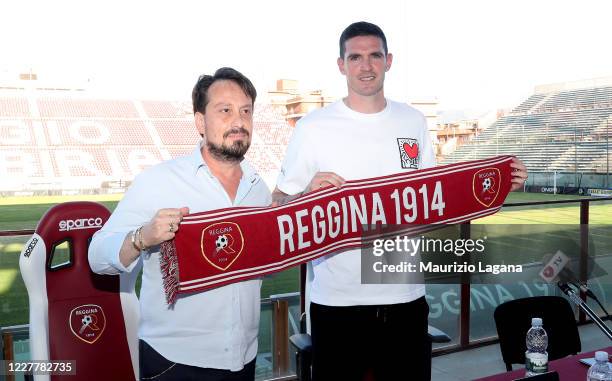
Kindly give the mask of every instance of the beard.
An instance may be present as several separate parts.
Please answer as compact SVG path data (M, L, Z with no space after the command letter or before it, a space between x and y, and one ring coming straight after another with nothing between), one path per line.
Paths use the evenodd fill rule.
M242 161L246 152L250 146L250 138L245 141L239 140L230 145L223 143L220 145L215 144L207 140L206 145L209 152L216 158L221 161L238 162ZM225 133L223 137L226 138L230 134L236 132L246 133L247 137L250 136L246 129L239 129L237 130L231 130Z

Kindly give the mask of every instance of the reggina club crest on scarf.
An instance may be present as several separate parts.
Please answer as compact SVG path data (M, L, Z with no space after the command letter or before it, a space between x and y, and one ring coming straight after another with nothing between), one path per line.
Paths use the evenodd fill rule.
M227 270L238 258L242 252L244 247L244 238L240 228L236 223L226 222L218 222L210 225L203 229L200 242L202 255L213 267L223 271Z
M433 225L455 224L490 215L498 211L511 188L512 156L500 156L486 159L441 166L380 177L348 181L340 188L328 187L306 194L282 206L268 207L242 207L221 209L185 216L174 240L162 242L160 263L167 299L170 304L175 302L177 294L201 291L278 272L336 251L364 246L364 231L384 226L395 226L394 234L412 235L431 229Z
M472 187L475 199L484 206L487 207L491 206L495 201L498 195L501 176L500 170L496 168L484 168L474 174Z

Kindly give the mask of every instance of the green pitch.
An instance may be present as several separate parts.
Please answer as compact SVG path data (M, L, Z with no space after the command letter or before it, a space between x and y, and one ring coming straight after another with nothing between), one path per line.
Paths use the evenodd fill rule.
M472 223L483 224L577 224L580 220L580 208L578 203L569 203L567 204L537 205L533 206L505 207L498 213L492 216L476 220ZM570 200L578 200L586 198L572 195L559 195L532 193L511 193L505 203L532 202ZM589 211L589 224L612 224L612 201L600 201L590 202Z
M94 201L102 203L111 210L115 208L122 195L85 195L81 196L44 196L22 197L7 197L0 199L0 231L9 230L35 229L38 222L45 212L53 206L59 203L73 201Z
M72 201L95 201L100 202L113 211L122 195L91 195L89 196L47 196L25 197L7 197L0 199L0 231L5 230L34 229L39 220L49 208L58 203ZM578 204L563 204L559 205L512 207L503 208L501 212L493 216L478 220L474 223L550 223L571 224L579 222L579 209ZM555 200L577 200L582 198L577 196L528 193L515 193L508 195L506 203L521 202L531 202ZM591 202L590 213L590 223L595 224L612 223L612 202L608 201Z

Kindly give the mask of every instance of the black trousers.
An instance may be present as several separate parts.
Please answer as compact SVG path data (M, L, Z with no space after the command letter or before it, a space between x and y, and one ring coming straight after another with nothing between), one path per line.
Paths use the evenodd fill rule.
M144 381L146 380L163 381L197 381L253 381L255 377L255 365L256 359L245 365L243 369L235 372L228 370L208 368L203 368L176 363L169 361L144 341L140 339L139 345L140 379Z
M342 307L328 306L311 303L310 309L313 362L313 381L362 381L367 374L376 381L397 381L404 380L417 381L426 380L430 363L429 340L427 335L429 307L424 297L411 302L389 305L355 306Z

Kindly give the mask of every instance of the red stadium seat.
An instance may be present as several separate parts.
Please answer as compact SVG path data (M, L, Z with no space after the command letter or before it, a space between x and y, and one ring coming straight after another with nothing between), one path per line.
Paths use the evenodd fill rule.
M75 360L76 376L35 376L36 380L138 380L138 344L137 331L139 319L139 306L135 291L135 278L139 271L116 276L94 274L89 267L87 253L91 236L106 222L110 215L108 209L99 203L89 202L69 202L52 207L41 219L32 238L27 242L20 257L20 269L29 295L30 315L30 351L32 360ZM69 262L56 266L52 265L57 245L67 241L70 251Z

